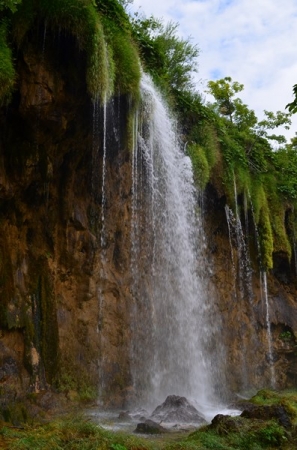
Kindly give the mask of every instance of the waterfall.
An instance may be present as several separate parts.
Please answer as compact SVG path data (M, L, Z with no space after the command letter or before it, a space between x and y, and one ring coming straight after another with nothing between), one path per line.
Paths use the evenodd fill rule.
M206 294L208 287L204 271L206 264L202 253L203 244L200 231L201 221L196 209L198 197L194 187L191 160L182 152L175 126L161 97L156 91L149 77L143 74L141 85L142 102L134 119L134 140L132 162L132 190L133 194L131 235L132 245L131 272L133 276L133 293L135 301L133 306L131 362L131 368L135 396L142 401L152 404L157 404L170 394L183 395L204 404L213 401L216 369L211 366L212 354L218 342L214 343L216 329L211 326L207 317L213 310L209 304L210 300Z

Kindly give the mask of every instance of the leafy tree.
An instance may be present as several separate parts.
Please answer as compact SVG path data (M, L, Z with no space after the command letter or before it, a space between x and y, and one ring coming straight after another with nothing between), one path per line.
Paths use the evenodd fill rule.
M288 108L289 112L293 114L297 113L297 85L296 83L293 87L294 100L290 103L286 105L286 108Z
M194 90L194 85L192 77L194 72L197 71L197 59L199 51L196 45L192 45L189 39L184 39L177 36L178 25L172 22L164 25L162 21L153 17L146 18L136 14L132 20L133 36L138 44L141 56L146 69L150 72L157 83L167 94L174 96L182 92L190 92Z
M264 111L266 118L258 123L257 131L258 135L266 138L272 140L274 140L280 144L286 144L286 138L282 135L268 134L268 130L273 130L283 125L285 129L289 130L291 124L290 113L285 113L281 111L278 111L275 113L265 110Z
M218 111L221 115L228 116L232 123L232 116L235 110L234 98L235 94L242 91L244 88L243 84L237 82L233 82L231 77L226 77L216 81L209 81L207 86L210 90L206 91L213 95L216 100L218 108Z

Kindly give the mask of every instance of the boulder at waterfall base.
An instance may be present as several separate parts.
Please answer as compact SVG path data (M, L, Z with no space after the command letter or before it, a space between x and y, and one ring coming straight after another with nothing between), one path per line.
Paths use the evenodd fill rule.
M173 423L173 422L182 423L190 423L201 424L205 422L204 418L201 415L194 406L190 404L188 400L184 397L173 395L171 395L166 398L167 399L152 412L151 418L160 422Z

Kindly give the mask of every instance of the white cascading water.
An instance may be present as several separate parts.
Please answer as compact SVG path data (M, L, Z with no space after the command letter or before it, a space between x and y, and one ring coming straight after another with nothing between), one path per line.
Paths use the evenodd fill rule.
M201 225L197 205L198 197L194 187L192 168L189 157L182 152L175 126L161 97L156 91L149 77L143 74L141 85L142 101L134 120L133 178L132 189L133 194L131 227L133 291L135 302L132 313L132 330L131 369L136 400L149 405L156 405L165 400L166 396L172 394L185 396L197 402L201 409L214 401L214 385L217 373L220 369L218 357L214 368L211 364L215 351L221 352L219 340L215 338L218 321L210 317L214 312L214 307L210 303L211 299L203 254L204 243L199 232ZM221 386L225 382L221 378Z
M238 377L241 382L239 386L243 390L248 389L250 385L249 380L249 368L247 362L250 349L250 344L254 337L254 327L255 323L252 310L252 291L251 266L248 249L246 243L242 227L237 204L236 205L236 215L234 215L231 209L226 204L225 208L226 218L228 227L230 248L232 265L233 280L234 284L233 289L233 297L237 304L239 301L241 305L238 309L240 316L238 319L241 324L246 323L245 329L239 327L238 344L242 350L239 352L240 358L238 368ZM233 243L236 245L237 253L235 258L233 247ZM247 316L250 318L247 323L243 320ZM236 187L235 189L235 199L237 199Z
M234 275L234 285L235 291L238 282L240 299L244 300L246 296L251 303L253 295L252 284L252 274L251 263L247 245L246 246L245 236L237 209L235 217L230 208L226 204L225 211L229 234L229 239L231 252L232 268ZM235 241L238 254L238 271L236 268L232 241ZM235 297L237 297L236 292L235 293Z

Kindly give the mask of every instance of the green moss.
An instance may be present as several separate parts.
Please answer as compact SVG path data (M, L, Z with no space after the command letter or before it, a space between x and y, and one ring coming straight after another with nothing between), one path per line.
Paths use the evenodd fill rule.
M8 45L7 40L7 26L5 22L0 20L0 107L4 102L9 100L14 84L16 75L15 70L13 64L12 52Z
M266 270L273 268L273 263L272 256L274 248L273 247L273 238L272 227L271 227L269 211L267 203L262 206L259 215L258 230L259 230L261 250L261 261L262 267Z
M260 212L263 207L267 206L267 201L265 191L264 191L262 183L257 180L253 180L253 182L251 185L250 195L252 200L253 210L255 221L258 224L260 217Z
M285 225L285 212L283 206L278 209L274 208L270 211L271 217L272 226L274 237L274 251L277 252L279 251L287 253L289 259L291 258L292 252L291 246L286 232Z
M90 375L85 368L73 361L69 355L66 355L60 362L59 370L56 374L55 381L55 385L59 392L63 392L67 393L72 390L77 396L77 400L82 401L88 401L95 400L98 396L98 389L96 384L91 380Z
M140 70L140 63L138 53L130 35L120 28L116 27L114 21L106 17L102 17L102 21L104 25L104 30L108 44L112 50L115 78L115 92L118 92L122 94L132 94L134 98L137 98L139 94Z
M252 183L251 176L250 172L241 166L237 167L236 167L235 171L236 187L238 195L242 194L245 195L250 191Z
M207 158L205 154L205 150L199 145L192 144L187 146L187 151L191 159L193 168L195 181L197 185L198 185L200 189L204 189L206 185L209 180L210 174L209 164Z
M276 391L272 391L267 389L264 389L259 391L256 395L252 397L250 401L257 405L280 405L284 407L292 422L295 427L297 424L297 393L295 389L289 390L285 390L280 392Z
M46 382L51 383L56 376L59 362L59 340L55 298L53 294L52 284L47 263L43 258L36 261L31 258L29 272L31 280L31 293L27 307L25 318L25 344L26 348L25 355L25 364L32 376L34 371L31 365L31 350L32 346L36 349L41 358L41 363L45 370Z
M214 167L218 160L219 148L217 137L213 125L206 123L204 127L204 129L202 133L202 141L203 139L202 145L205 151L205 155L207 159L210 169Z
M131 93L136 95L139 87L140 69L137 52L131 39L128 28L123 29L118 22L108 18L113 11L112 7L119 2L110 2L103 8L103 12L99 13L96 7L96 3L91 0L40 0L36 2L32 0L24 0L13 18L13 34L18 46L24 45L28 33L33 27L36 20L42 20L49 27L63 29L76 37L80 49L86 52L87 58L87 68L86 79L88 90L93 99L103 102L109 99L116 89L122 94ZM118 10L123 7L118 5ZM111 10L107 9L110 5Z

